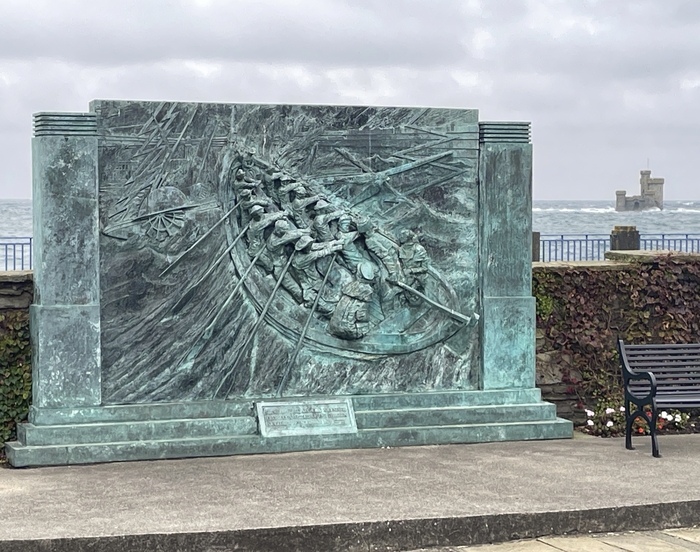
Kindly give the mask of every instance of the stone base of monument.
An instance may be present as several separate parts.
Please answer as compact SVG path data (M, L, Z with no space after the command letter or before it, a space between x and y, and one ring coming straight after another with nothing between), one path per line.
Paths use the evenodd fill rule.
M5 444L9 462L16 467L94 463L101 462L283 452L328 449L388 447L418 445L472 443L496 441L568 438L572 436L572 422L556 417L554 405L541 401L539 389L483 391L454 391L438 393L378 395L251 401L217 401L178 403L164 403L59 409L32 409L29 422L19 426L17 441Z

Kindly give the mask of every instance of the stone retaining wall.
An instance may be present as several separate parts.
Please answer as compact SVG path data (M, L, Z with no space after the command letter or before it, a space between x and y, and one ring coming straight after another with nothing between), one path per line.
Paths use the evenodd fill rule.
M536 355L536 385L541 391L543 400L556 404L557 416L573 421L576 425L586 422L586 415L572 386L568 381L570 378L580 380L582 375L572 364L571 356L557 351L548 351L544 349L544 338L538 329Z
M33 275L32 271L14 271L6 272L0 271L0 315L3 311L16 310L28 310L29 306L32 302L33 292Z

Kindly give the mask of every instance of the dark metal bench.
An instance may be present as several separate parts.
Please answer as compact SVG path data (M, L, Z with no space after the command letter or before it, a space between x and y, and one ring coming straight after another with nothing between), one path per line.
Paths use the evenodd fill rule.
M684 409L700 408L700 344L670 345L626 345L622 340L618 340L618 349L623 372L626 425L626 448L633 450L631 439L633 421L641 416L649 424L653 457L660 457L656 432L656 427L659 409L669 408ZM644 407L649 407L649 412L645 411Z

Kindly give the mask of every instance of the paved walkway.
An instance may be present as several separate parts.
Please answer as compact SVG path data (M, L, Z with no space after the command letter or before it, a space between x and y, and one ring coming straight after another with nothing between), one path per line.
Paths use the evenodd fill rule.
M588 536L564 537L545 537L537 539L517 541L499 544L458 547L446 547L426 549L418 549L422 552L677 552L700 551L700 528L691 529L675 529L662 531L597 534Z
M623 439L602 439L578 435L574 440L543 441L336 451L158 461L28 469L0 469L0 550L88 550L232 550L235 544L239 550L409 550L423 547L469 545L561 534L690 527L700 520L700 435L666 436L660 437L661 459L651 457L648 437L635 439L639 449L626 452ZM538 546L552 546L540 539Z

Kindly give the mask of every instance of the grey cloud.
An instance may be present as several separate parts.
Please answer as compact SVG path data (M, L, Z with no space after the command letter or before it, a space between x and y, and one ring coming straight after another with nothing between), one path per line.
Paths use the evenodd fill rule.
M99 97L201 101L435 105L479 108L483 119L532 120L536 160L535 187L537 197L608 197L629 174L634 187L636 173L650 155L655 172L667 177L669 197L697 197L699 189L691 180L700 126L700 8L697 0L580 1L546 0L418 0L196 1L167 2L163 0L110 2L3 0L0 4L0 174L0 196L29 196L29 145L32 112L43 110L86 110L88 101Z
M461 21L456 2L446 2L441 9L435 10L427 2L310 2L300 9L298 3L261 1L215 2L209 8L163 1L135 2L119 2L119 9L101 9L105 4L75 2L45 5L36 17L27 21L26 10L16 3L13 10L0 6L1 25L0 50L16 60L42 56L73 62L100 65L162 61L172 59L205 59L240 61L302 61L306 63L330 62L342 64L383 65L400 64L423 65L453 61L461 56L459 37Z

